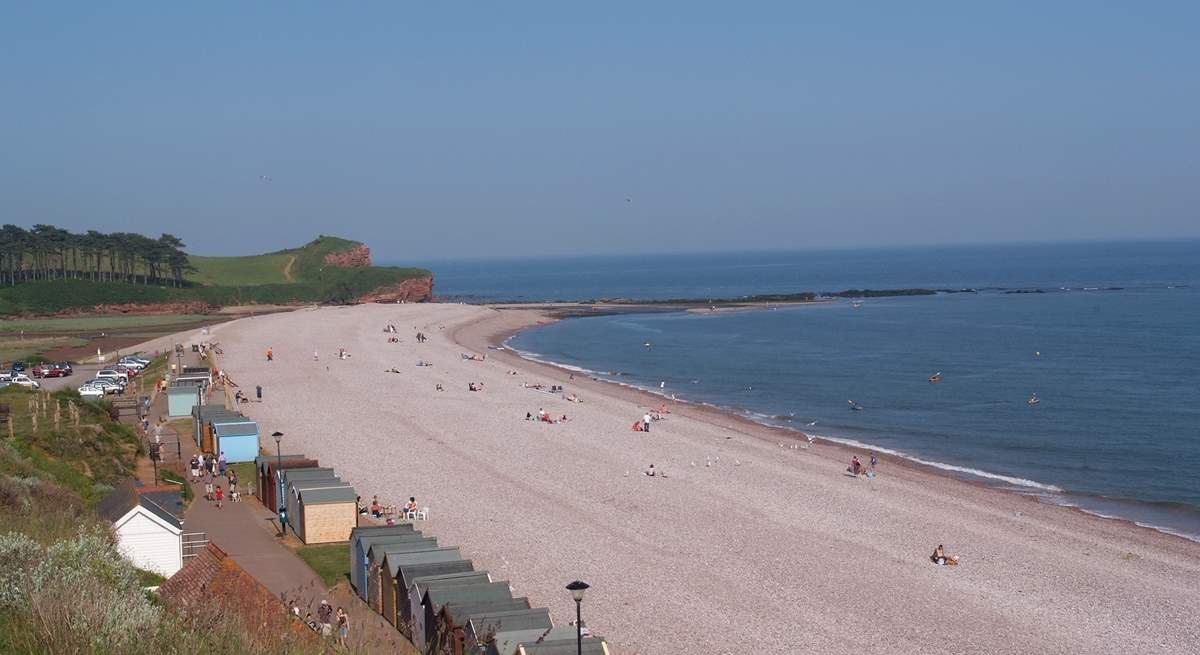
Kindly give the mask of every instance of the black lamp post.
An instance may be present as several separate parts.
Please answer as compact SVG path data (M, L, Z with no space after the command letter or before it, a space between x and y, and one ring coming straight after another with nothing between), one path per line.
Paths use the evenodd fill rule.
M282 535L286 536L286 506L282 504L285 500L285 496L282 485L281 468L281 440L284 435L281 431L275 431L272 435L277 446L277 466L275 470L275 474L277 479L277 512L279 517Z
M582 655L582 635L581 604L584 592L591 586L584 582L577 580L567 585L566 589L570 591L577 607L577 617L576 621L577 633L577 654Z

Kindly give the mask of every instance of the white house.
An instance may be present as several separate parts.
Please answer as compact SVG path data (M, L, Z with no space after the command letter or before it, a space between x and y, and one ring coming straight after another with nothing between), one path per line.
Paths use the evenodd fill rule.
M130 481L121 485L99 503L97 509L101 516L112 522L120 551L137 567L169 577L178 571L183 566L183 539L182 522L176 514L180 493L171 491L156 491L139 493Z

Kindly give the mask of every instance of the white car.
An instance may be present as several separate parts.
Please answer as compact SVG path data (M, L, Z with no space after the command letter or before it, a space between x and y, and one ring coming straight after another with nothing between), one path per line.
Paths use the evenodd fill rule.
M120 383L119 379L107 378L98 378L87 383L83 386L92 386L100 388L109 394L121 393L125 387Z
M11 376L9 383L33 389L40 389L40 384L38 381L34 380L24 373L19 373Z
M131 360L120 360L118 364L128 369L134 370L138 372L142 371L146 366L146 365L140 362Z
M106 389L103 387L91 384L85 384L77 389L81 397L85 399L94 399L101 398L106 394Z
M119 380L123 382L128 382L129 378L129 375L123 371L121 371L114 369L105 369L97 372L94 379L102 379L107 378Z

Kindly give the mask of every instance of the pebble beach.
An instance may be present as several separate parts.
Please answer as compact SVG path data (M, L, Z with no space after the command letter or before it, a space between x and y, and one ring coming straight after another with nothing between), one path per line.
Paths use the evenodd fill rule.
M844 474L849 457L865 453L768 428L704 407L678 403L520 358L496 347L513 331L551 319L541 311L448 304L402 304L307 309L242 319L217 326L207 338L221 344L220 367L253 398L254 385L263 385L264 399L240 408L263 425L263 434L282 431L284 453L305 453L336 469L365 498L398 506L412 496L431 513L422 530L448 544L536 605L547 606L559 626L574 618L574 604L564 586L577 578L593 585L582 605L584 621L619 653L1200 653L1200 544L884 459L872 480ZM668 410L647 434L630 428L651 407ZM960 566L935 566L928 556L939 543L960 558ZM527 421L541 409L562 422ZM387 324L396 325L400 343L388 343ZM660 475L643 474L652 463Z

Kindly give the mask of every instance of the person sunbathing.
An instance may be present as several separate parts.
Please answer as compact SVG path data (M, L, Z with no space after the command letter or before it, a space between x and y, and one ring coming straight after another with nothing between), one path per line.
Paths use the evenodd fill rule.
M943 545L938 545L932 554L931 559L935 564L942 565L956 565L959 563L957 555L948 555L945 553Z

